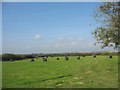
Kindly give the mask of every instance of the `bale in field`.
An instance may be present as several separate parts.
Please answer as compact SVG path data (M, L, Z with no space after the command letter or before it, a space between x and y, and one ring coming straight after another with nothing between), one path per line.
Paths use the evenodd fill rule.
M34 62L34 59L29 60L32 62Z
M80 60L80 56L78 56L77 59Z
M68 56L65 56L65 60L69 60Z
M13 59L10 59L10 62L13 62Z
M85 55L82 56L85 57Z
M59 58L56 59L59 60Z
M112 55L109 55L109 58L112 58Z
M96 58L96 55L92 56L95 58Z
M47 58L45 57L42 58L43 61L47 61Z

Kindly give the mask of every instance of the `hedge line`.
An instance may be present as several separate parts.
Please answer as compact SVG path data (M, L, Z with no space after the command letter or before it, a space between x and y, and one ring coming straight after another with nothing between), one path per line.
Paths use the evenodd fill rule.
M118 55L119 54L120 56L120 53L114 52L95 52L97 53L93 52L95 53L59 53L45 54L40 53L42 54L12 54L8 53L0 55L0 58L2 58L2 61L10 61L10 59L15 60L19 60L28 59L42 57L46 57L44 56L49 57L62 56L85 56L98 55Z

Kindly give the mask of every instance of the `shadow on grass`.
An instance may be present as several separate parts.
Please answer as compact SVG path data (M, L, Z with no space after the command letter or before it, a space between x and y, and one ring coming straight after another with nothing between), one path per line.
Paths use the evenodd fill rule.
M51 80L58 79L71 76L73 75L64 75L57 77L48 79L44 79L40 81L44 81Z
M33 83L42 82L46 81L51 80L59 79L72 76L73 75L63 75L61 76L60 76L52 78L40 80L33 82L26 82L24 83L25 85Z

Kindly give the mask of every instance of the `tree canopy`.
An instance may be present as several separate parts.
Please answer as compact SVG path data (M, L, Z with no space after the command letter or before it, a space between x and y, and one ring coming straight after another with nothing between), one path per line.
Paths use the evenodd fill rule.
M118 49L120 46L120 2L105 2L100 5L99 6L96 10L95 13L95 18L98 24L95 29L93 33L93 34L95 37L97 41L96 44L101 44L101 46L102 48L110 46L108 47L114 47L114 49Z

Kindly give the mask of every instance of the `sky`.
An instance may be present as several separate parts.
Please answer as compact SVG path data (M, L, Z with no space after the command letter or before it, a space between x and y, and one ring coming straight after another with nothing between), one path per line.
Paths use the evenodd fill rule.
M0 55L2 52L2 3L0 1Z
M3 2L2 5L2 53L55 53L76 52L86 52L107 51L111 51L114 49L110 48L101 49L100 45L94 46L95 41L94 37L91 33L94 31L96 24L94 16L94 12L96 9L101 3L99 2Z
M120 0L1 0L4 2L118 2Z

